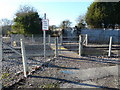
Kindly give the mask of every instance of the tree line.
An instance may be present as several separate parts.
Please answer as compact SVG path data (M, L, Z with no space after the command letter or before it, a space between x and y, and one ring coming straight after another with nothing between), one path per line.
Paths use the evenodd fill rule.
M93 2L88 8L87 13L84 15L80 15L77 19L77 23L75 27L79 28L77 29L88 28L110 28L114 29L117 25L119 29L120 27L120 2ZM13 21L12 21L5 19L1 19L2 25L4 21L4 25L6 26L12 26L12 30L8 33L17 34L15 33L22 34L42 34L42 17L41 19L36 9L33 7L25 5L26 6L21 6L15 15L16 16ZM69 28L72 22L68 21L70 20L65 20L63 21L62 21L59 27L59 28L64 29ZM51 30L53 30L57 28L56 25L53 25L48 28ZM50 33L50 31L46 32L49 33Z
M116 25L120 25L120 2L93 2L88 9L87 13L86 14L85 20L87 24L89 27L90 28L104 28L102 27L107 28L112 28L114 29Z

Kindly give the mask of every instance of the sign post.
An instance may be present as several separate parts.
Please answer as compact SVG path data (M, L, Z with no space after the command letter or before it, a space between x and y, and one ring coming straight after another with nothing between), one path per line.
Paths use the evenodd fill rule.
M47 18L46 20L46 12L44 15L44 19L42 21L42 26L43 34L43 38L44 50L44 59L46 56L46 29L47 31L49 27L49 23Z

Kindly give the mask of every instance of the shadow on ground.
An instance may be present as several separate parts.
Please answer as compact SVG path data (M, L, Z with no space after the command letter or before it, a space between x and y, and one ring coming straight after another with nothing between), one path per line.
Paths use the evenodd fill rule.
M90 61L103 63L116 64L118 64L119 66L120 62L120 61L116 60L105 59L92 57L80 58L76 58L64 56L59 56L61 57L71 59L75 59L70 61L79 61L80 59L80 62L84 62L82 60L86 61Z
M43 76L45 77L41 76L32 76L32 75L28 77L32 78L36 78L47 79L55 80L59 81L73 84L78 85L87 86L95 88L103 88L111 90L118 90L114 88L111 88L103 86L94 85L90 84L82 83L74 81L63 79L52 77L47 77Z
M79 68L67 67L63 67L49 63L47 66L48 67L56 68L65 69L72 69L79 70Z

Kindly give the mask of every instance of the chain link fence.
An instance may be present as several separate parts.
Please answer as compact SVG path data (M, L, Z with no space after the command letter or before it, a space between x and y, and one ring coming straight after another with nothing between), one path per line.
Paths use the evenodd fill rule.
M110 37L112 37L112 38L111 45L112 43L111 51L111 55L114 56L118 56L118 52L120 47L120 42L118 41L120 37L118 36L107 36L109 37L105 36L107 37L105 38L100 37L96 38L97 37L92 35L91 37L90 35L88 36L87 37L88 41L87 39L87 44L84 48L84 52L83 50L84 53L82 54L89 56L87 55L92 56L106 56L107 57L109 52L110 42Z
M102 38L99 37L97 38L92 35L93 36L89 36L86 34L82 34L81 36L81 40L82 44L81 42L82 48L82 56L106 56L107 58L109 51L110 41L110 37ZM63 50L62 51L66 50L76 52L78 54L79 54L79 50L80 44L79 45L80 41L78 36L76 37L72 37L74 38L68 37L63 37L62 42L63 40L63 44L62 44L64 48L67 48ZM111 50L111 55L117 57L118 57L118 53L120 46L120 42L118 42L118 38L120 38L120 37L112 36L112 42L111 40L112 45Z
M45 63L49 61L50 59L54 58L55 54L55 48L53 47L55 42L55 38L53 36L53 38L49 36L46 37L46 57L44 57L44 48L43 37L38 35L25 36L21 35L15 35L15 34L8 37L3 37L1 38L2 42L1 41L2 49L2 75L1 79L2 81L2 85L7 86L9 86L10 83L16 82L19 77L23 77L23 72L24 70L23 65L24 67L23 60L24 59L26 59L27 65L27 71L29 71L33 70L34 67L41 66ZM21 39L22 39L25 51L24 55L23 56L22 50L23 48L21 46ZM20 76L15 76L19 74L20 74Z
M14 81L14 80L19 77L14 76L17 75L18 72L23 72L23 59L21 49L21 44L20 40L22 39L24 46L25 50L25 54L27 65L29 72L34 67L44 65L42 64L55 57L57 57L61 55L67 55L64 53L70 53L69 56L74 56L74 54L70 52L74 52L79 56L86 56L84 57L91 56L103 56L108 57L110 38L110 37L101 41L99 38L95 38L94 36L89 36L85 34L80 35L82 36L70 37L62 37L64 36L55 37L49 36L51 35L46 36L46 46L45 51L46 57L44 57L44 48L43 37L39 35L24 36L22 35L12 35L9 37L2 37L1 43L2 47L2 76L1 78L3 85L7 86L8 84L8 82ZM114 42L115 39L120 37L112 37L112 44L111 55L117 57L118 57L118 51L120 51L120 43L118 42Z

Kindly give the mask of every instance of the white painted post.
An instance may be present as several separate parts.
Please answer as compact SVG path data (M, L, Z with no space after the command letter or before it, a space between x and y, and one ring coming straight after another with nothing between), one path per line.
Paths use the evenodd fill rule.
M32 43L34 43L34 37L32 33Z
M46 58L46 31L44 29L43 33L43 37L44 49L44 58ZM44 15L44 19L46 19L46 12Z
M12 34L11 35L10 39L11 41L11 47L13 47L13 45Z
M51 45L51 36L49 35L48 37L49 41L49 45Z
M55 37L55 57L59 56L58 55L58 37Z
M2 58L3 60L2 55L2 27L0 27L0 78L2 78ZM2 80L0 80L0 90L2 89Z
M88 44L88 35L86 33L86 47Z
M110 37L109 48L108 56L110 57L111 55L112 43L112 37Z
M47 32L43 31L43 36L44 34L43 38L44 40L43 39L44 45L44 59L46 56L46 33Z
M24 76L25 77L27 77L27 70L28 72L27 65L26 57L25 48L23 42L22 38L21 40L20 38L21 46L22 58L23 64Z
M82 54L82 38L80 34L79 36L79 55L81 58Z

